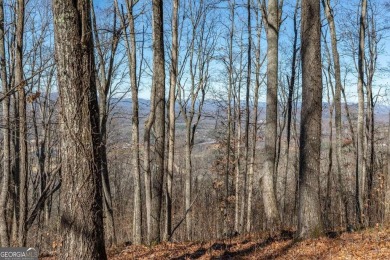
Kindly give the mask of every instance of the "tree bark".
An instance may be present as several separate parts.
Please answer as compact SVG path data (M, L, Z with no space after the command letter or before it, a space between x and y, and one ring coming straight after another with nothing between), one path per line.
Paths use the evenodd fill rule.
M142 240L142 218L141 195L141 187L140 164L139 139L139 113L138 90L137 72L136 43L134 19L133 8L136 3L132 0L127 2L128 16L129 27L130 33L130 41L128 41L128 54L131 84L132 102L132 163L133 167L134 189L134 203L133 226L133 243L137 244L141 244Z
M162 241L160 230L160 223L163 189L164 166L165 152L165 68L164 64L165 60L164 55L163 19L163 0L153 0L153 83L156 95L155 100L156 108L154 130L155 136L156 168L154 174L152 174L151 183L152 187L151 192L152 197L151 212L151 242L153 243Z
M328 65L327 76L328 74L329 78L325 77L327 88L327 98L329 110L329 140L328 163L328 167L326 177L327 178L326 183L326 189L325 206L324 211L325 209L325 229L332 231L333 226L331 210L332 202L332 198L331 193L333 176L332 171L333 173L333 119L334 103L334 99L331 103L330 94L331 91L334 97L334 93L333 86L330 76L330 65Z
M168 155L167 178L167 185L166 198L167 202L166 217L166 238L172 237L172 201L173 189L172 185L173 183L174 163L175 141L175 110L176 90L178 70L178 20L179 0L174 0L173 3L172 28L172 37L171 58L170 79L169 102L169 118Z
M252 61L251 57L252 53L251 52L252 48L251 29L251 0L247 0L247 21L248 37L247 60L247 67L246 90L246 101L245 132L245 172L248 176L247 183L247 215L246 232L249 232L251 225L251 214L253 186L253 164L251 168L252 159L250 157L249 137L250 133L250 108L249 104L250 100L251 72L251 61ZM252 142L256 142L253 139Z
M320 150L321 152L321 130L322 108L322 80L321 47L321 41L320 2L316 0L302 0L301 5L302 14L301 29L301 48L302 70L302 99L301 122L300 145L299 195L298 232L298 238L319 237L323 232L323 227L321 219L321 212L319 198Z
M368 35L368 44L369 54L366 60L366 69L367 79L366 83L367 95L367 116L366 123L368 131L367 138L367 142L368 144L366 149L367 153L367 182L368 204L368 210L369 224L371 227L379 222L377 211L378 200L375 189L375 179L377 178L375 170L375 110L376 98L374 98L373 89L373 80L376 69L378 50L377 52L378 44L377 32L374 12L373 12L369 19Z
M103 212L100 146L101 142L99 124L99 112L97 96L90 11L90 1L86 0L71 1L67 0L53 0L55 39L55 50L57 62L58 80L61 108L61 133L62 137L61 148L61 154L62 190L60 198L60 226L62 240L59 255L61 259L107 259L105 248L103 226Z
M365 48L365 38L366 18L367 0L362 0L361 5L360 25L359 32L359 43L358 66L358 84L357 88L358 94L358 109L357 144L356 171L356 201L357 199L356 208L357 220L360 225L362 224L362 211L365 182L365 171L366 159L364 155L364 92L363 88L364 80L364 70Z
M27 216L27 180L28 176L27 171L28 171L27 146L27 133L26 110L26 95L24 87L26 86L23 75L23 54L24 20L24 13L25 4L24 0L18 0L17 4L16 23L16 42L15 65L15 83L18 84L18 100L19 122L19 147L20 149L19 154L20 158L19 171L19 215L18 238L18 246L24 247L26 243L27 230L25 225Z
M2 130L3 134L3 172L2 185L0 195L0 247L9 247L10 245L8 228L7 223L6 211L7 207L8 194L10 190L11 167L10 160L10 141L10 96L6 96L2 102L2 109L3 107L2 115L3 117L1 122L4 125ZM5 42L4 14L4 4L3 0L0 0L0 73L2 92L7 93L9 89L8 84L6 65Z
M274 180L275 174L276 145L277 133L278 111L278 101L277 97L278 85L278 45L279 23L279 19L278 0L269 0L266 18L267 46L267 87L266 110L265 143L265 151L264 173L262 181L263 202L267 221L267 227L271 232L279 230L280 226L280 218L277 206L276 193Z

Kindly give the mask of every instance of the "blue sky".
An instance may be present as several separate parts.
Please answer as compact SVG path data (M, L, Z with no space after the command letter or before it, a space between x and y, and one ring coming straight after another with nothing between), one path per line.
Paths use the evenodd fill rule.
M344 54L348 52L343 43L345 39L343 35L344 25L349 22L352 23L357 23L359 0L352 0L348 1L342 0L332 0L331 2L334 7L334 10L336 22L336 30L338 31L339 41L339 52L340 52L343 65L351 67L351 71L348 75L349 80L345 87L348 96L350 101L353 102L357 101L356 92L356 74L352 59ZM280 33L280 62L288 61L290 53L288 53L291 48L292 24L292 20L291 16L296 2L295 0L285 0L284 13L284 21ZM377 68L387 67L390 63L388 48L390 44L388 31L382 31L383 37L380 43L380 45L382 52L379 56L378 61L379 67ZM388 73L380 73L378 72L375 83L377 90L381 86L389 85L388 77ZM113 0L95 0L94 2L96 7L107 7L113 4ZM150 88L146 86L141 89L140 97L149 99L150 93ZM238 8L236 20L241 18L244 22L246 18L246 11L242 8ZM382 10L377 11L382 13L380 18L384 25L390 20L386 17L387 13ZM372 0L371 2L379 6L388 1L386 0ZM226 10L226 17L224 17L224 12L220 17L221 21L225 20L228 24L228 11ZM290 71L284 71L281 66L281 73L288 74ZM346 18L345 12L351 12ZM265 40L262 44L264 48L266 47ZM164 18L167 18L170 14L166 13ZM238 3L247 1L235 0ZM326 31L327 27L323 25L323 30ZM222 65L216 63L216 66L220 66L222 70ZM382 88L382 94L384 94L385 88ZM150 56L150 49L146 50ZM150 81L145 84L146 85L150 85ZM124 0L119 0L120 4ZM165 1L165 3L169 3L171 1ZM145 1L144 0L140 0L140 3ZM356 25L355 29L357 30L358 26ZM253 13L251 17L255 17ZM322 24L326 24L324 20ZM151 14L148 14L149 18Z

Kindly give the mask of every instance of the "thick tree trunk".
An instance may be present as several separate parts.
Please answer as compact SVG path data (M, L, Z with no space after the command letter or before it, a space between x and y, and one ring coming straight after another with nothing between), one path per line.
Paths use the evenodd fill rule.
M321 130L322 108L322 82L321 43L320 2L316 0L302 0L301 5L302 12L301 31L301 47L302 69L302 99L301 122L300 145L299 195L298 234L298 238L319 237L323 232L323 227L321 219L321 213L319 197L320 152L321 148Z
M277 231L280 227L280 218L277 206L274 178L275 170L276 146L278 114L278 101L277 97L278 85L278 37L279 23L278 0L268 0L268 6L266 23L267 41L267 89L266 112L265 141L265 154L264 173L262 181L263 202L267 221L267 228L271 231Z
M165 89L164 48L163 25L163 0L153 0L153 83L156 95L155 100L156 107L154 128L155 138L156 165L154 174L152 174L151 183L152 187L151 192L152 197L151 212L151 242L160 242L162 238L160 231L160 223L163 189L164 166L165 152Z
M62 140L61 144L62 174L62 190L60 198L60 226L62 240L59 255L61 259L107 259L104 242L103 221L102 184L100 150L99 111L97 97L90 12L90 1L86 0L71 1L67 0L54 0L53 4L55 37L55 42L62 121L61 128Z

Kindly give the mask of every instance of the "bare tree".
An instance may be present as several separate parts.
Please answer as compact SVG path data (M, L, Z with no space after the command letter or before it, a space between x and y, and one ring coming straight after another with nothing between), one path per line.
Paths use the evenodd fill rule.
M108 45L101 40L101 36L98 31L98 27L96 19L93 3L91 7L93 33L94 31L95 47L97 51L98 65L97 63L98 71L97 70L98 79L97 84L99 95L100 133L102 143L100 148L102 164L102 183L103 189L104 207L107 223L106 233L108 236L108 246L115 245L116 243L116 239L114 219L112 197L110 185L108 168L107 149L107 124L110 106L109 91L112 84L113 75L115 68L115 58L119 42L120 32L117 28L116 13L114 9L113 16L112 28L110 28L112 36L110 37L107 50L105 50L104 45ZM108 61L104 58L108 55Z
M334 97L335 115L336 139L336 167L338 179L339 188L342 198L344 204L346 219L346 223L347 229L352 229L352 219L350 218L349 203L348 195L346 193L346 188L347 186L344 182L341 169L341 165L343 161L342 152L342 126L341 103L341 90L342 86L341 73L340 59L337 44L337 36L335 23L334 19L333 10L330 4L330 0L322 0L322 4L324 8L327 19L330 32L331 43L333 58L335 85Z
M280 229L280 218L277 205L275 180L276 172L275 166L276 154L277 125L278 119L278 102L277 98L278 86L278 43L280 22L281 8L279 8L278 3L282 6L284 1L273 0L269 0L267 10L265 10L265 5L263 1L263 15L265 22L267 41L267 99L265 135L265 155L264 172L262 180L263 201L267 220L267 227L272 231Z
M378 49L378 45L382 37L380 32L381 28L378 28L376 15L372 1L370 2L369 9L369 13L367 21L367 40L368 54L365 60L366 67L365 65L366 80L365 85L367 92L367 112L366 127L367 131L366 138L366 142L367 146L365 151L367 160L367 179L368 221L369 226L373 226L379 222L376 210L377 208L377 198L378 196L374 188L379 174L376 173L375 160L377 156L375 146L376 133L375 126L375 106L379 96L374 94L374 76L377 70Z
M330 118L329 123L329 131L330 129L329 140L328 163L328 167L326 177L326 183L325 214L326 218L324 222L325 222L325 228L332 231L331 209L332 203L332 198L331 193L333 176L332 171L333 173L333 125L334 103L334 99L332 102L330 92L332 92L332 96L334 96L334 92L333 85L331 78L331 71L330 56L327 45L326 40L325 42L326 47L328 55L327 57L329 64L326 66L327 68L326 72L324 72L324 76L326 83L327 89L327 98L329 109L329 114Z
M284 198L282 210L283 216L284 219L286 207L287 180L288 172L290 172L290 151L292 126L293 100L295 88L297 65L296 66L298 49L297 45L298 39L298 17L299 1L296 1L293 18L294 37L292 49L291 75L288 79L288 86L287 109L287 131L286 136L287 140L286 153L286 168L285 177L284 192L283 196Z
M248 36L247 59L247 66L246 89L246 105L245 110L246 114L245 119L245 173L248 177L247 182L247 190L248 188L247 195L247 220L246 231L249 232L251 223L251 208L252 194L253 190L252 187L253 171L250 170L250 163L249 159L250 155L249 139L250 131L250 98L251 75L252 69L251 70L252 63L251 55L252 55L252 46L251 23L251 0L247 0L247 22Z
M169 101L169 105L168 146L168 155L167 176L166 201L167 207L166 212L166 237L168 238L172 236L172 201L173 189L172 185L173 181L174 163L175 141L175 124L176 120L175 115L175 110L176 90L178 71L178 28L178 22L179 0L174 0L173 3L172 28L172 38L171 57L170 78Z
M358 84L357 88L358 96L358 113L357 146L356 169L356 211L358 223L362 225L361 212L362 214L363 197L365 184L366 172L366 159L364 155L364 92L363 88L364 80L364 70L365 48L365 36L366 20L367 4L367 0L362 0L361 3L360 26L359 29L359 42L358 65Z
M10 97L6 96L3 101L2 108L3 108L2 115L2 124L4 125L2 130L3 134L3 174L1 191L0 196L0 245L3 247L7 247L10 245L6 214L6 210L8 195L10 188L11 169L10 164L10 141ZM4 14L4 4L3 0L1 0L0 3L0 73L1 83L3 95L9 91L8 80L7 75L6 64L5 41Z
M25 246L27 233L25 225L27 216L27 180L28 176L27 141L27 131L26 108L26 94L25 89L26 83L24 79L23 64L23 44L24 30L25 0L18 0L17 5L16 18L16 36L15 63L15 82L19 85L18 90L19 138L19 156L20 160L19 165L19 181L18 185L19 191L19 214L18 237L18 246Z
M132 103L132 147L133 151L132 158L134 182L134 204L133 227L133 233L134 243L139 244L142 242L142 220L141 197L141 184L140 167L139 134L139 110L138 93L139 83L137 79L137 67L136 44L135 26L134 21L135 21L133 11L134 5L139 1L126 1L127 5L129 28L130 32L129 41L126 37L131 83Z
M321 235L323 231L319 198L320 149L321 143L322 96L321 37L320 8L320 2L315 0L302 0L301 5L302 12L301 31L301 48L302 70L302 98L300 146L299 193L298 238L316 237Z
M142 244L142 228L141 185L140 157L139 124L139 100L138 96L139 88L139 75L137 75L137 51L136 38L135 23L134 6L139 2L131 0L126 2L127 12L127 24L125 15L119 8L117 0L115 0L114 3L116 11L119 15L121 26L124 29L128 27L130 33L124 33L129 72L130 76L132 107L132 159L132 174L134 178L134 195L133 199L134 203L133 218L133 244ZM148 206L146 210L151 210Z
M61 150L62 167L61 171L63 184L61 193L60 204L61 209L60 224L62 239L59 257L63 259L107 259L104 240L103 225L102 183L100 149L101 142L99 126L99 109L97 99L94 55L90 11L90 0L70 1L54 0L53 5L55 37L55 46L62 119L61 130L62 137Z
M189 61L189 88L186 87L185 83L179 82L179 91L178 100L182 116L185 122L185 197L186 229L186 235L188 240L192 240L192 219L191 208L193 204L192 191L192 152L195 141L195 134L201 118L202 112L210 77L209 71L211 60L213 59L216 43L215 31L212 29L215 24L212 19L209 23L206 18L213 3L205 1L190 1L188 8L190 13L188 15L190 20L189 51L188 57Z
M261 68L265 60L261 58L261 41L263 26L262 20L259 16L259 11L255 10L257 24L256 25L256 36L257 44L255 44L255 59L254 63L255 67L255 74L254 97L253 110L252 135L251 139L252 139L250 150L248 181L247 219L246 232L250 232L252 228L252 208L253 186L253 177L255 172L256 150L258 127L258 114L259 92L260 86L264 80L261 74ZM259 6L261 1L258 1Z
M163 0L153 0L152 5L153 3L153 87L155 95L155 121L154 125L155 143L155 151L156 155L155 162L155 171L152 175L151 182L151 227L150 242L160 242L162 239L160 231L160 223L162 202L163 190L163 186L165 151L165 68L163 28Z

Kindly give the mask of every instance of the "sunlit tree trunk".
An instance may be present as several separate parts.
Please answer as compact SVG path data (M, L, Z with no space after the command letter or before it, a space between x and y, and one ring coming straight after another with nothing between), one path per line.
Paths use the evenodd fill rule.
M357 88L358 94L358 109L357 144L356 171L356 196L357 204L356 202L357 209L356 211L358 223L362 225L362 216L361 218L362 211L363 201L366 173L366 159L364 155L364 92L363 88L364 80L364 70L365 48L365 36L366 20L367 0L362 0L361 3L360 26L359 31L359 43L358 66L358 84Z
M277 231L280 227L280 218L277 205L276 194L274 179L276 171L275 169L276 149L277 128L278 116L278 101L277 97L278 85L278 47L279 19L278 0L268 0L268 10L263 12L263 17L266 13L265 23L266 27L267 41L267 83L266 114L265 137L265 155L264 172L262 182L263 201L267 223L267 228L272 231Z
M167 206L166 213L166 238L168 239L172 234L172 201L173 189L172 185L173 181L174 157L175 145L175 111L176 89L178 70L178 18L179 0L174 0L173 3L172 28L172 40L170 78L169 103L169 118L168 155L167 178L167 187L166 202Z
M103 214L101 161L99 148L101 143L99 124L99 111L97 97L94 55L90 11L90 1L86 0L71 1L67 0L53 0L55 39L55 50L57 61L57 68L62 120L61 129L62 140L61 144L62 176L62 189L60 197L60 213L61 247L58 255L60 259L107 259L105 248L103 226Z
M136 39L133 8L136 3L132 0L127 2L129 28L130 32L128 44L128 54L131 84L132 102L132 159L134 182L134 203L133 226L133 239L135 244L140 244L142 241L142 216L141 193L140 159L139 144L139 113L138 90L137 72L136 43Z
M321 146L321 130L322 108L322 80L321 45L320 1L315 0L302 0L301 5L302 14L301 29L301 48L302 70L302 100L300 142L300 149L299 190L298 237L301 238L318 237L323 233L323 229L319 197L320 154Z
M160 231L160 223L162 202L163 190L163 184L165 152L165 73L165 68L163 26L163 0L153 0L153 78L153 82L155 93L155 124L154 124L156 164L155 170L151 178L151 238L151 243L160 242L162 239Z
M369 18L368 35L368 39L367 43L369 52L365 61L366 63L366 70L367 78L366 82L367 96L367 117L366 122L368 133L366 136L367 144L366 150L367 156L367 183L368 205L368 211L369 225L372 226L379 222L376 210L378 203L378 198L375 189L375 180L377 177L375 170L375 107L376 99L373 92L374 90L374 75L376 71L378 52L378 43L376 23L374 15L370 5L371 14Z

